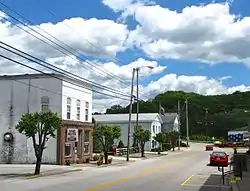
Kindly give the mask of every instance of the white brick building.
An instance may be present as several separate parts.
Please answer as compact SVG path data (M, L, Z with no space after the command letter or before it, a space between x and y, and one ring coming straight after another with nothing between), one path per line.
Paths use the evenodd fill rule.
M35 161L35 157L33 149L32 141L15 131L15 127L22 115L28 112L34 112L49 109L54 112L56 112L66 121L68 126L79 128L82 133L83 126L89 128L88 133L91 128L92 122L92 86L79 80L73 80L53 73L51 76L42 74L27 74L25 75L0 76L0 162L5 163L8 156L3 138L4 133L11 132L14 134L14 150L11 162L16 163L32 163ZM59 135L64 142L59 142L59 138L55 139L50 139L44 152L43 159L43 163L63 163L65 157L60 155L66 152L65 139L64 132ZM83 141L78 144L79 150L79 159L83 156L84 141ZM72 149L76 145L70 143L71 147L67 152L71 153L67 155L70 157L73 151ZM84 140L85 131L80 136L80 140ZM90 144L88 144L88 154L89 156L91 153ZM88 137L85 139L91 142ZM91 133L87 135L91 138ZM60 145L61 151L59 148Z

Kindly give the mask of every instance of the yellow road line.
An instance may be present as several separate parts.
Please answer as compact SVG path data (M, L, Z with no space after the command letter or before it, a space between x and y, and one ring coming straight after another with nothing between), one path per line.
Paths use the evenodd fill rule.
M127 177L126 177L112 181L107 182L96 186L85 189L84 191L96 191L110 186L124 182L130 180L135 179L144 175L150 174L154 172L158 171L165 168L168 165L166 164L162 164L164 165L160 165L146 170L134 175ZM185 160L189 158L190 156L186 157L183 157L185 158L175 160L175 162L180 162ZM193 154L196 155L198 154Z
M85 191L94 191L102 189L107 187L110 186L120 183L133 179L140 177L144 175L150 174L157 171L162 169L166 167L168 165L166 164L162 164L164 165L160 165L150 169L145 170L140 173L127 177L126 177L112 181L102 184L95 186L91 188L85 189Z
M194 175L189 176L186 180L185 178L185 181L180 185L182 186L186 184L192 179Z

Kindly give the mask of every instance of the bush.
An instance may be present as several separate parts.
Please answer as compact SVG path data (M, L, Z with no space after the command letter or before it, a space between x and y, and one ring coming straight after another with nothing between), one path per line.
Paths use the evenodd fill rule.
M166 143L162 145L163 151L166 151L171 150L172 146L170 143Z
M70 160L66 160L65 163L67 166L70 166L71 162Z
M120 140L118 144L118 148L124 148L125 147L122 141Z
M99 159L99 155L94 155L93 157L93 161L97 161Z

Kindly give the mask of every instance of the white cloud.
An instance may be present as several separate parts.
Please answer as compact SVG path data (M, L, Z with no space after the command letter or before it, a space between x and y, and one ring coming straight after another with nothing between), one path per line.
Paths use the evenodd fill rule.
M139 24L134 31L128 31L126 24L119 24L114 21L108 20L73 18L55 24L49 23L40 24L40 27L62 41L80 52L97 56L103 56L103 52L96 48L97 45L107 54L114 56L118 53L134 46L141 49L148 55L153 58L168 58L188 60L196 60L210 63L222 61L242 61L247 63L250 59L250 55L247 51L250 47L250 19L246 17L236 22L237 17L230 14L228 4L211 4L203 6L193 6L184 8L180 13L158 6L144 6L151 1L120 0L118 4L118 0L102 0L105 4L124 16L134 14L136 20ZM159 74L168 68L165 66L160 65L157 61L153 61L146 58L139 58L131 62L124 65L112 62L102 62L98 59L94 60L87 60L81 63L73 59L74 56L65 55L44 44L23 31L7 22L0 21L0 40L12 45L33 55L44 58L49 62L59 67L101 84L129 94L130 90L131 71L133 67L148 66L154 66L153 70L145 68L141 69L140 74L140 79L146 77L150 79L150 75ZM169 90L180 90L208 95L250 90L250 87L243 85L228 87L223 84L223 80L229 79L229 77L223 77L219 79L215 79L204 76L190 76L171 74L167 74L147 85L140 85L140 98L151 98L162 92ZM109 98L97 95L94 101L94 111L103 111L114 104L126 105L129 101L122 101L118 99ZM0 74L21 73L26 73L27 69L1 59L0 60ZM87 64L88 61L93 62L98 67L118 76L128 84L124 87L114 78ZM70 30L67 26L78 32L80 36ZM8 55L7 53L0 49L1 54ZM36 26L30 26L36 30ZM17 58L12 55L12 58ZM92 43L87 42L86 39Z
M243 62L249 65L250 63L250 54L248 50L250 47L250 17L245 17L241 19L236 15L230 14L230 7L228 3L212 3L205 5L185 7L181 12L179 12L162 7L158 5L150 6L141 6L136 9L134 15L138 25L135 30L131 32L128 40L128 44L130 47L135 46L141 49L149 56L154 59L161 58L165 58L186 60L199 61L208 63L229 62Z

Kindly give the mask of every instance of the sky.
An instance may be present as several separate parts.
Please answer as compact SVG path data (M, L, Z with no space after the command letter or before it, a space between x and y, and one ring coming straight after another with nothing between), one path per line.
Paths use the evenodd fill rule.
M145 100L153 98L158 94L167 91L179 90L198 93L204 95L228 94L237 91L250 91L250 78L248 78L250 71L250 13L248 8L250 4L249 0L217 0L212 1L198 0L78 0L71 1L63 0L24 0L20 1L10 0L0 0L0 41L6 43L56 66L92 81L99 85L111 88L112 92L105 90L99 90L114 97L94 93L93 107L94 111L104 112L106 108L116 104L127 105L130 93L132 73L133 68L142 67L139 71L139 98ZM35 72L24 67L0 58L0 75ZM7 56L30 65L36 68L43 69L34 63L27 61L0 48L0 54ZM152 65L153 69L147 68Z

